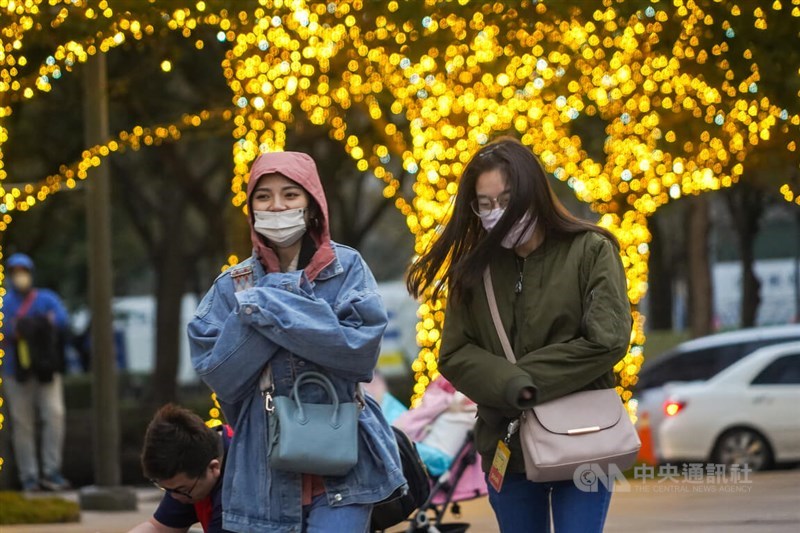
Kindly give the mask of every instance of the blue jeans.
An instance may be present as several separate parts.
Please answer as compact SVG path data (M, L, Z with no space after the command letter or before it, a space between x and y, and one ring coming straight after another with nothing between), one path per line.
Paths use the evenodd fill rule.
M488 483L489 501L494 511L502 533L550 533L550 516L551 510L556 533L602 533L612 493L600 483L596 492L584 492L577 487L572 480L552 482L536 482L528 481L524 473L518 474L507 474L499 493Z
M334 507L328 506L326 494L322 494L313 498L311 504L303 507L304 521L303 532L308 533L334 533L339 532L368 533L371 520L372 504L357 504Z

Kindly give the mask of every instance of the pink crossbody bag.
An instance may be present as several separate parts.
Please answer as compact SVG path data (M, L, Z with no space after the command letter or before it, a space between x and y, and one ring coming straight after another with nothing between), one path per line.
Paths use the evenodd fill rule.
M527 479L538 482L577 479L582 472L600 470L608 476L614 466L622 472L634 465L641 443L639 437L621 400L614 388L577 392L543 403L523 412L519 419L519 430ZM484 285L493 321L507 359L513 364L516 360L500 317L494 293L490 272L488 266L483 275Z

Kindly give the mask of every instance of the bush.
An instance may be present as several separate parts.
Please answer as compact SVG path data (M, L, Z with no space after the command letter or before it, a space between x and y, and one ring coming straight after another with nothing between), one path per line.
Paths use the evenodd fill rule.
M0 492L0 508L2 512L0 516L0 525L23 524L34 524L57 523L76 522L80 521L80 509L77 503L54 497L42 497L28 498L18 492Z
M651 361L683 342L690 339L690 334L686 331L660 330L646 332L646 339L644 349L645 361Z

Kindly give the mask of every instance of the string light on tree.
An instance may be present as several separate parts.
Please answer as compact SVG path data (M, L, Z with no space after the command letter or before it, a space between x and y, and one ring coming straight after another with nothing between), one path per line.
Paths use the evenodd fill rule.
M205 45L197 30L212 29L217 40L230 46L220 69L232 93L222 118L229 122L233 139L233 203L245 210L245 191L249 165L260 152L284 148L290 125L303 121L326 128L331 138L341 143L358 169L382 180L384 197L392 199L415 237L415 252L422 253L445 222L463 169L471 154L499 133L514 133L539 156L546 168L600 215L599 221L619 238L634 317L630 351L617 367L622 398L628 400L643 358L644 319L637 307L647 291L649 244L648 218L667 202L728 187L747 177L748 161L761 150L776 149L797 169L798 93L781 102L763 89L773 81L760 69L758 50L750 50L741 36L800 19L800 0L749 3L683 0L641 2L604 0L587 8L585 2L512 1L500 2L367 1L244 0L233 5L222 1L170 2L166 12L157 2L123 3L76 1L0 1L4 34L0 71L0 181L8 178L1 151L10 134L3 125L13 106L47 91L92 55L138 40L154 39L163 31L178 32L202 51ZM142 125L100 147L87 148L80 162L64 164L60 171L29 190L2 186L2 229L10 223L12 211L30 209L60 187L72 185L107 156L123 148L178 141L181 130L207 121L200 113L170 126ZM421 352L412 366L416 380L414 403L438 373L437 356L446 299L420 303L417 337ZM39 65L30 65L25 45L36 32L74 27L79 22L89 29L84 39L58 43ZM796 183L787 182L778 187L786 201L800 204ZM412 196L403 188L400 174L414 176ZM356 128L353 117L368 121L371 128ZM162 58L161 69L169 73L173 59Z

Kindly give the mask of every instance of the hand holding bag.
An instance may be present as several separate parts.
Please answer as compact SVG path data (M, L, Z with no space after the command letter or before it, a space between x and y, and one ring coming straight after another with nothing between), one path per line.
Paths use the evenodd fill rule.
M269 456L271 468L284 471L331 476L343 476L358 462L358 405L354 402L340 402L329 378L319 372L305 372L299 376L295 382L290 396L267 397L267 406L270 436ZM298 391L302 385L316 384L327 391L333 404L302 403Z
M612 464L622 471L633 465L641 445L640 439L620 398L615 389L603 389L577 392L536 406L522 413L519 426L520 438L527 478L532 481L554 481L574 479L576 469L584 464L597 465L607 475ZM483 275L484 286L493 320L507 359L513 364L516 360L501 321L493 289L490 272L488 266Z

